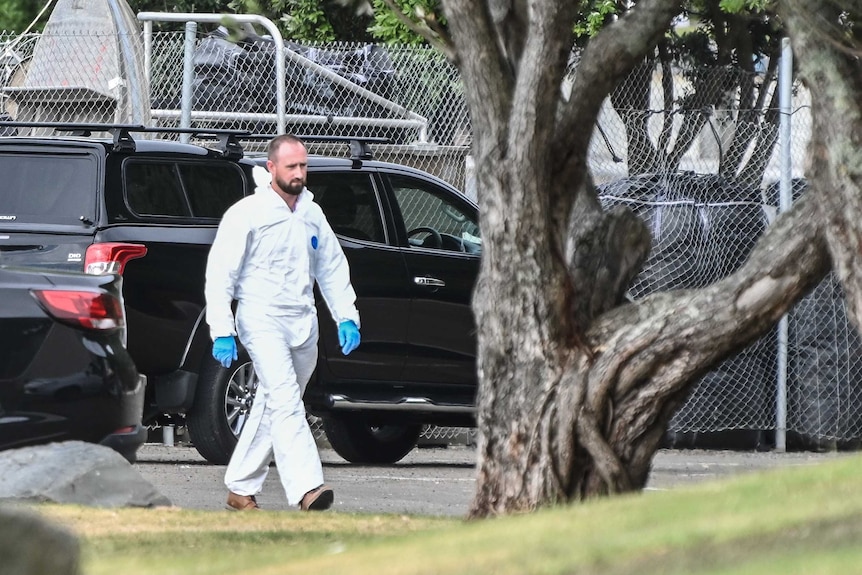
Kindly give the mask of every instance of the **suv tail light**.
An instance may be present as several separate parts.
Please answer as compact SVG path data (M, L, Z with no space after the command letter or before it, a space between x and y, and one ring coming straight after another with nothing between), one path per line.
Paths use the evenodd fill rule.
M85 273L93 275L101 275L113 273L122 274L126 263L130 260L142 257L147 253L147 247L141 244L125 243L114 243L109 242L91 244L86 251L84 266Z
M71 290L32 290L31 292L46 312L59 321L74 327L96 330L110 330L125 327L125 316L122 302L116 297L102 292Z

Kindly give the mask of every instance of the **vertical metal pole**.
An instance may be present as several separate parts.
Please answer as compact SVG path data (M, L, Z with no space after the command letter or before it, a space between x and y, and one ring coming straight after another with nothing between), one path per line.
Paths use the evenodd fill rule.
M191 118L192 106L194 73L193 60L197 31L197 22L190 21L185 23L185 34L182 91L181 110L181 117L180 128L191 128ZM190 139L190 134L180 134L180 142L188 143Z
M144 65L145 75L147 82L147 89L150 89L152 78L152 47L153 21L144 21Z
M779 136L780 145L779 150L780 155L779 208L781 212L788 210L792 202L791 120L792 64L792 51L789 39L785 38L782 41L782 52L779 73L779 99L780 113ZM788 337L788 322L786 314L778 323L778 362L776 408L776 452L786 452L787 412Z
M277 129L277 134L284 134L286 129L286 76L285 51L282 37L273 24L270 31L275 42L276 72L276 101L277 109L276 113Z

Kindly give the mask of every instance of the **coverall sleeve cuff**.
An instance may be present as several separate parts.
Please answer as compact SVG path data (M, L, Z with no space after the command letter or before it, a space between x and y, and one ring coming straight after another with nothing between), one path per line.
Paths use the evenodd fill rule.
M339 325L343 322L348 320L352 321L356 324L357 328L361 328L361 325L358 313L356 314L347 315L343 316L340 316L334 319L337 327Z
M215 333L211 332L211 339L213 342L220 337L236 337L236 335L237 334L228 332L229 333Z

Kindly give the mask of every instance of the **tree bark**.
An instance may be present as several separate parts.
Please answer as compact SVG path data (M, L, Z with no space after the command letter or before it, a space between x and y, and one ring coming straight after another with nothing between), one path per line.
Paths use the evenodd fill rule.
M809 195L816 195L820 218L825 224L825 235L836 273L845 292L849 317L858 330L862 325L862 218L862 101L862 64L858 58L862 47L862 33L859 29L862 10L857 3L809 2L802 0L786 0L780 5L791 34L793 48L798 57L800 74L817 106L812 109L812 138L810 144ZM846 17L856 24L851 30L840 28L839 23Z

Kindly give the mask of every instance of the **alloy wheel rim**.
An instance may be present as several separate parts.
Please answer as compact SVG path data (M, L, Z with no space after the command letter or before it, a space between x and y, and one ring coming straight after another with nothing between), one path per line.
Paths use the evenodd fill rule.
M258 384L258 380L252 363L250 361L241 365L232 373L225 392L225 400L224 405L226 421L234 436L238 437L248 419Z

